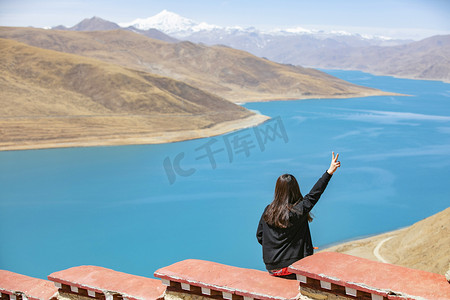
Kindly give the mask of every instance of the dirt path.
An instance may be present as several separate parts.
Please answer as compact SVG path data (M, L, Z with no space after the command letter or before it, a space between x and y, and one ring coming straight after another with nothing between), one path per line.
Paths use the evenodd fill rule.
M380 251L380 249L385 242L393 238L395 236L390 236L380 241L376 246L373 251L374 256L381 262L386 263L390 263L382 257L379 251Z
M384 243L396 236L404 229L394 231L361 239L351 241L347 242L334 246L328 248L323 250L324 251L338 252L365 258L386 263L390 263L386 259L381 256L380 251Z

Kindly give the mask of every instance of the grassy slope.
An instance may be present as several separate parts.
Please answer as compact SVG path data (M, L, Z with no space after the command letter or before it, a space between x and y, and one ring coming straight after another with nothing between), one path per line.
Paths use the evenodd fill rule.
M323 49L316 52L311 52L308 57L308 65L324 68L350 69L359 70L376 74L389 75L406 78L420 79L439 80L446 82L450 82L450 35L445 35L441 36L435 36L419 41L398 46L382 47L374 46L370 47L342 49L335 51L331 51Z
M24 28L13 28L1 27L0 32L0 37L14 39L34 46L91 57L112 63L181 80L197 87L235 102L281 99L351 97L384 94L380 91L354 85L316 70L274 63L265 59L256 57L246 52L221 46L209 47L188 42L170 43L152 39L127 31L121 30L94 32L73 32Z
M343 243L323 250L344 253L374 260L378 260L374 253L375 248L380 244L379 253L383 259L391 263L411 268L437 273L442 275L446 273L450 266L450 254L449 250L450 240L450 207L436 214L418 222L406 228L358 240Z
M438 273L443 274L449 269L450 265L450 207L443 211L414 224L391 239L385 242L379 253L392 263L417 269L426 270Z
M226 100L175 80L127 68L93 59L29 46L12 40L0 39L0 111L1 145L7 145L25 143L36 143L86 137L113 137L136 136L174 131L193 130L208 128L222 122L237 120L251 116L251 112Z

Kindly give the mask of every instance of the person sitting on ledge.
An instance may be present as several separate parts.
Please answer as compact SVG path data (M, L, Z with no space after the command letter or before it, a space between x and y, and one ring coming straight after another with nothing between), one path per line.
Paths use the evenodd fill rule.
M257 230L256 236L258 241L262 246L264 262L269 273L274 276L290 279L295 279L295 274L290 273L286 268L291 264L305 257L313 254L313 246L308 222L312 221L310 211L318 201L325 189L333 173L340 167L339 154L332 153L332 160L329 168L317 182L308 194L303 197L296 179L293 175L288 174L284 174L279 177L276 182L274 197L273 201L266 207L261 217Z

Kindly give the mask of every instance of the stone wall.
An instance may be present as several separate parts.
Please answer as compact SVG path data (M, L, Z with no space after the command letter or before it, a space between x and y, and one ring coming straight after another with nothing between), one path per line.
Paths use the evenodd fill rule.
M364 300L425 299L450 299L450 284L443 275L377 262L340 253L320 252L296 262L287 269L296 275L297 280L290 280L270 276L268 272L230 266L208 261L196 260L184 260L158 270L154 272L155 279L128 274L96 266L80 266L56 272L49 275L48 280L38 279L7 271L0 270L0 288L1 300L172 300L206 300L210 299L231 300L326 300L360 299Z

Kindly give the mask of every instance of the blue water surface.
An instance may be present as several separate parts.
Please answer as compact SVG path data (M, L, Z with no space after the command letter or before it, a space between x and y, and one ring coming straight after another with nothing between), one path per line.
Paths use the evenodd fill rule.
M315 218L311 225L314 245L320 247L343 240L384 232L406 226L438 212L450 206L448 183L450 174L450 85L441 82L400 79L350 71L326 71L350 82L410 96L385 96L347 99L320 99L296 101L282 101L244 104L248 109L256 110L274 119L260 126L221 136L169 144L36 150L0 152L0 268L31 276L43 278L53 272L79 265L95 265L151 278L155 270L184 259L195 258L248 268L264 269L260 246L255 239L256 227L263 209L272 199L275 182L278 176L287 172L295 175L299 181L302 193L306 194L315 182L329 166L332 151L339 152L342 166L333 177L326 191L313 211Z

